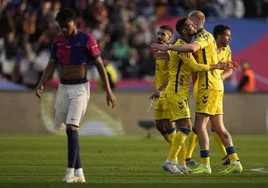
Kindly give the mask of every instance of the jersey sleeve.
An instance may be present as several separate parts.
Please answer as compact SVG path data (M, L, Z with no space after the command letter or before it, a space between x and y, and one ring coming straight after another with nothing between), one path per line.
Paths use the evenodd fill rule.
M194 72L207 71L211 70L209 65L199 64L197 62L191 53L180 53L179 56L183 62L185 64L191 68Z
M92 59L95 59L99 57L100 55L100 53L97 42L94 36L92 35L88 35L89 37L87 43L87 47L89 55Z
M200 34L199 37L198 35L196 39L195 37L194 43L196 43L200 45L201 49L205 48L208 44L209 46L209 36L206 34Z

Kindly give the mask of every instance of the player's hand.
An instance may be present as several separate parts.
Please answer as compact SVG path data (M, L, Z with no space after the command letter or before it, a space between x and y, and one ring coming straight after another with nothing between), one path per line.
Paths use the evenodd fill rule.
M155 59L160 60L168 60L169 58L169 54L165 51L158 51L158 52L154 54Z
M41 84L40 84L36 87L35 92L36 96L39 98L41 98L41 94L44 88L45 87Z
M110 107L110 102L111 104L113 109L115 107L116 103L116 98L112 92L108 92L110 93L107 93L106 99L108 107L109 105Z
M218 61L217 68L217 69L224 70L226 70L228 65L227 64L227 63L220 61L219 63Z
M159 50L153 49L151 49L152 51L153 57L157 52L158 54Z
M225 64L225 69L223 70L232 70L230 69L237 70L238 68L238 64L237 63L232 61L225 62L226 66Z
M151 46L152 49L155 49L163 51L167 51L168 49L168 45L160 44L156 43L152 43Z
M156 92L152 94L149 98L150 99L157 99L161 96L162 92L158 90L156 91L154 91Z
M236 70L240 67L239 66L237 62L232 61L230 62L226 62L232 64L230 65L231 69Z

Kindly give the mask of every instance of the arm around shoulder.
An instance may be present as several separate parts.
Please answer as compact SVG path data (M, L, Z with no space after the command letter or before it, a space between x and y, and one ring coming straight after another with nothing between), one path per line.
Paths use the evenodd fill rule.
M200 49L200 45L197 43L190 43L190 44L174 45L169 45L168 50L181 52L184 53L193 53L199 50Z

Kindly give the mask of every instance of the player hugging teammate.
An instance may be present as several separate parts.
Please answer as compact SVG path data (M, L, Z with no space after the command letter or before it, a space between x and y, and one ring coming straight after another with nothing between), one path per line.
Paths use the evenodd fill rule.
M165 94L170 114L170 121L175 122L178 129L177 133L175 132L171 142L171 147L167 159L163 165L164 169L172 173L176 173L180 174L189 172L197 174L206 173L210 174L212 171L210 165L209 139L206 127L209 120L212 122L212 127L217 135L219 145L224 145L224 158L227 158L231 161L227 168L220 173L234 173L241 172L243 169L235 149L232 142L231 136L224 126L222 114L223 114L222 104L223 98L223 80L227 77L231 75L231 69L237 68L237 64L231 61L230 52L227 47L230 40L230 30L222 28L215 32L217 44L212 34L204 29L205 17L203 13L199 11L192 11L187 18L183 18L178 21L175 27L181 38L173 45L155 43L150 46L154 51L158 51L154 55L156 59L164 59L169 61L169 78L165 88ZM196 169L192 170L187 167L185 162L186 152L185 142L187 137L191 133L190 142L192 142L190 150L193 150L198 138L200 149L201 164ZM195 82L196 106L195 121L193 129L190 117L190 112L188 103L189 97L189 91L191 72L198 72L193 80ZM154 95L157 96L156 93L161 93L164 87L160 87ZM225 44L221 46L216 45L221 43L218 41L225 41ZM221 59L219 59L218 53L221 54Z

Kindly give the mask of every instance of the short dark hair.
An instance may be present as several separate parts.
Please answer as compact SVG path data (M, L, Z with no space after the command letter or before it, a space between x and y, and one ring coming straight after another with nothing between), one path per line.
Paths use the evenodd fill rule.
M182 34L182 29L183 29L188 18L186 17L179 19L176 24L176 30L181 36Z
M170 32L172 33L170 34L173 34L173 30L171 26L165 25L163 25L159 28Z
M76 13L71 9L66 8L61 10L57 13L55 20L56 18L56 21L60 24L65 24L72 20L75 20L76 18Z
M220 25L216 25L213 30L213 35L216 40L216 37L219 35L223 35L225 31L226 30L230 30L230 26L222 24L218 24Z

